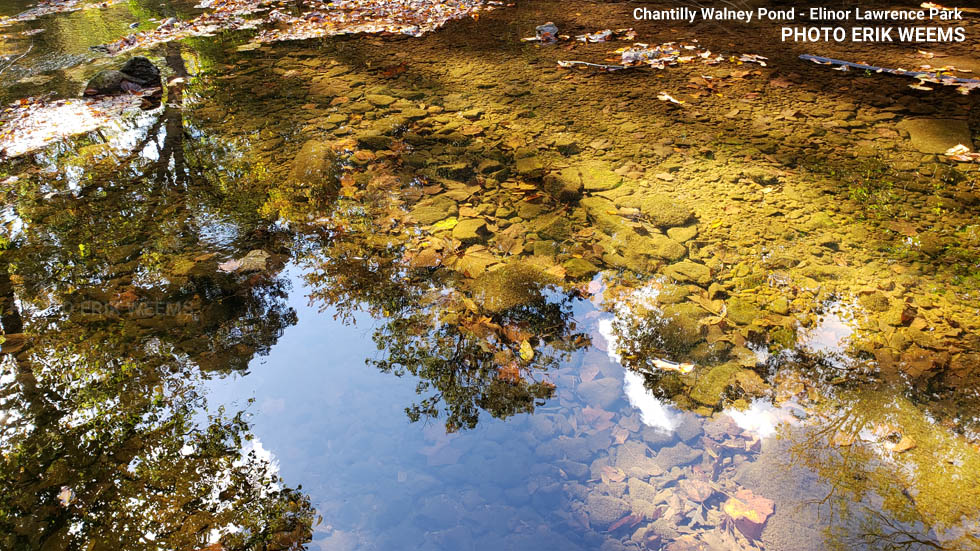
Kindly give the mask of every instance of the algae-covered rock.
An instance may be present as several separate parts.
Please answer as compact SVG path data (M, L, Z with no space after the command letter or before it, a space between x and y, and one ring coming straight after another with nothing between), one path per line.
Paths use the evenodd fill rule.
M692 239L697 236L698 232L697 224L692 224L687 226L672 227L667 230L668 237L682 243Z
M896 127L908 133L911 146L915 149L923 153L939 154L944 153L949 149L961 144L973 149L972 137L967 120L957 119L941 119L915 118L901 121Z
M616 204L634 206L656 226L663 228L684 226L694 218L693 211L681 205L673 198L659 194L646 194L632 201L633 197L619 199Z
M572 258L565 262L563 265L568 276L573 279L579 279L588 277L598 272L598 268L590 262L584 259L578 258Z
M754 371L750 369L741 369L735 375L735 379L741 389L749 396L761 396L766 394L769 390L769 385Z
M485 238L488 234L485 220L478 218L462 219L456 224L452 231L453 238L463 242L479 241Z
M785 296L779 296L773 300L769 303L768 307L770 311L779 315L786 315L790 312L789 301Z
M558 174L553 173L548 175L544 178L544 190L560 201L565 202L572 202L580 198L582 194L583 188L581 180L576 178L566 178L562 177Z
M685 260L671 265L664 269L664 274L681 283L694 283L698 285L708 285L711 281L711 270L705 265L688 260Z
M669 351L681 353L686 352L696 345L702 338L702 327L699 321L706 314L701 308L690 302L663 306L659 333L663 341L664 347Z
M592 219L598 228L609 236L616 234L625 227L623 220L616 212L616 205L610 200L605 198L592 196L583 198L580 203L585 209L590 219Z
M535 156L518 158L515 162L515 168L519 176L526 178L539 178L545 174L545 166L539 157Z
M726 391L736 379L740 369L737 365L730 363L712 367L705 373L700 374L690 392L691 399L701 404L713 407L718 405Z
M442 196L437 196L421 202L414 208L410 211L410 215L415 221L421 225L430 225L451 216L455 216L458 212L457 203L448 197Z
M388 95L380 94L365 94L365 100L375 107L386 107L390 105L396 101L396 98Z
M811 216L805 227L809 231L820 229L825 229L834 227L836 224L831 216L827 213L822 211L816 213Z
M623 226L613 237L612 243L616 250L633 263L637 257L646 257L670 261L681 260L687 253L687 247L661 234L642 234L630 227ZM643 268L642 265L636 268Z
M327 142L316 140L308 140L302 147L294 159L289 177L290 182L295 185L304 186L312 186L327 185L331 187L340 186L336 180L336 156L333 150Z
M596 160L591 160L565 168L552 175L552 179L563 187L578 189L583 189L590 192L602 191L612 189L622 184L622 177L614 172L612 168L605 162Z
M749 299L742 297L733 297L727 301L727 315L730 320L738 324L749 325L755 321L763 317L763 312Z
M532 229L541 237L558 241L564 241L568 239L572 236L572 221L568 215L562 212L560 212L536 218L531 221L533 222Z
M498 313L519 306L533 303L543 299L542 291L546 286L558 283L558 279L536 266L530 264L513 261L496 270L483 274L471 283L474 298L487 312Z
M105 95L121 93L124 91L121 86L126 77L122 72L115 70L105 70L98 73L90 79L85 88L84 95L88 96Z
M357 137L358 145L361 147L372 150L384 150L388 149L392 146L394 139L381 132L375 131L369 131L369 132L362 134Z
M869 293L863 294L859 297L859 301L860 305L870 312L874 312L876 313L888 311L890 307L889 299L881 292L876 290Z

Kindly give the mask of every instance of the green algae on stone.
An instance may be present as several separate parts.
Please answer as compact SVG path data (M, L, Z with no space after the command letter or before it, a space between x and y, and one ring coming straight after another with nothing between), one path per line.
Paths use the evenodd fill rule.
M511 261L500 268L483 274L471 282L470 286L473 291L474 297L488 312L497 313L534 302L543 298L542 291L546 286L559 284L558 278L547 273L541 268L535 265L517 261Z
M588 192L595 192L613 189L621 184L623 180L622 176L616 174L608 164L599 160L589 160L584 162L562 169L552 176L557 185L563 188L582 189Z
M659 194L644 194L633 202L631 197L624 198L617 200L617 204L634 206L657 227L666 228L684 226L694 218L693 211L681 205L673 198Z
M693 283L703 286L709 284L712 280L711 271L707 266L689 260L685 260L671 265L664 269L664 274L681 283Z
M448 197L442 196L437 196L421 202L412 209L409 214L419 225L430 225L452 216L456 216L458 212L457 203Z
M741 370L737 365L730 363L709 367L706 372L700 372L690 392L690 397L695 401L706 406L715 407L720 403L725 393L735 380L737 375Z
M568 276L573 279L581 279L593 275L599 271L597 267L587 260L580 258L572 258L565 262L563 265Z
M738 324L743 325L750 325L763 317L763 313L761 309L756 306L754 302L747 298L743 297L732 297L727 302L727 315L729 319Z
M700 307L690 302L683 302L678 304L666 305L662 307L661 324L659 330L659 334L663 342L664 348L671 352L680 353L687 352L702 340L702 327L699 320L707 314Z
M307 186L326 185L332 187L338 186L335 181L336 177L336 166L337 158L329 143L317 140L310 140L305 142L294 159L289 179L294 185Z

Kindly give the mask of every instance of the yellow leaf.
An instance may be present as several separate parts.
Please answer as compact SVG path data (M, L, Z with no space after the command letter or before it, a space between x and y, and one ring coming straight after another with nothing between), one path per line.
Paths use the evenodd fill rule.
M526 340L522 340L519 352L522 359L526 361L531 361L534 356L534 351L532 345Z
M431 226L431 230L435 231L447 229L453 229L457 225L458 221L456 217L451 217L435 223Z

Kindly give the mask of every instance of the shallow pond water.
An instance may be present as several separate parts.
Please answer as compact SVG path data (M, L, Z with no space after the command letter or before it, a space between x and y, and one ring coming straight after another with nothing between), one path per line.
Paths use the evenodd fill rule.
M63 118L52 133L16 124L17 102L0 128L2 217L0 280L4 355L0 377L0 549L671 549L976 549L980 517L980 279L977 167L925 151L919 131L938 123L965 142L977 128L976 97L939 92L924 102L899 81L830 80L822 68L798 65L792 52L753 51L773 58L766 67L732 57L715 65L606 73L561 70L557 59L608 57L610 44L544 46L521 41L543 20L586 33L598 16L614 29L631 24L623 6L542 2L491 11L418 38L377 34L258 45L249 30L164 43L139 51L163 69L166 90L161 102L133 100L105 120ZM192 18L203 9L181 4L133 2L51 15L2 27L8 52L19 52L32 37L47 37L0 77L5 103L54 91L58 99L76 96L90 77L125 60L91 48L173 17ZM739 55L761 46L751 37L715 39L703 28L705 45ZM636 40L692 39L647 27ZM46 99L26 104L36 115L52 105ZM887 52L897 65L916 52ZM664 88L684 104L657 99Z

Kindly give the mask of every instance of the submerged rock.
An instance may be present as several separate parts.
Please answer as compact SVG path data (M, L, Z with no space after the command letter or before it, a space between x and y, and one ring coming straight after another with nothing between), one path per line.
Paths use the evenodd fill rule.
M675 467L687 465L696 461L702 458L702 452L692 448L683 443L679 443L674 446L667 448L662 448L655 458L655 462L666 472Z
M289 177L290 182L296 185L307 186L326 184L335 184L336 156L329 144L323 141L315 140L309 140L304 144L295 158Z
M584 163L563 169L552 175L553 181L562 188L575 189L583 189L590 192L609 190L619 186L622 182L622 176L616 174L609 165L601 161L589 161Z
M664 270L665 275L669 276L676 281L683 283L693 283L703 286L711 283L711 271L707 266L689 260L685 260L671 265Z
M96 74L86 85L83 95L87 96L110 95L150 88L156 88L161 86L160 70L144 57L133 57L119 70L105 70Z
M452 234L453 238L465 243L465 242L480 241L484 239L488 234L486 223L483 219L477 218L460 220L453 229Z
M515 307L524 305L543 300L542 290L547 286L559 282L556 277L548 274L538 267L518 262L510 262L501 268L482 275L472 282L472 287L474 298L482 302L482 307L492 313L499 313Z
M679 204L673 199L663 195L653 194L631 201L634 197L623 198L616 202L620 205L634 206L657 227L664 228L677 227L685 225L694 218L694 213L689 209Z
M609 377L584 382L578 385L577 392L587 404L603 409L607 409L617 402L622 394L622 381Z
M590 495L586 501L586 510L588 513L590 522L595 528L604 529L630 512L630 507L624 500L610 496L596 495Z
M159 87L162 85L160 71L154 64L144 57L134 57L127 61L120 70L126 77L126 79L145 88Z
M712 368L705 374L700 376L691 391L690 396L694 401L707 406L715 406L719 404L725 392L734 381L741 368L734 364L723 364Z
M449 198L444 196L437 196L421 202L411 210L410 215L419 225L430 225L451 216L455 216L459 210L456 202Z
M123 92L122 84L125 80L125 76L122 72L114 70L106 70L98 73L89 81L85 88L84 95L89 96L117 94Z
M898 129L908 133L911 146L920 152L937 154L944 153L949 149L961 144L973 149L972 137L967 120L951 119L914 118L904 120L897 125Z

